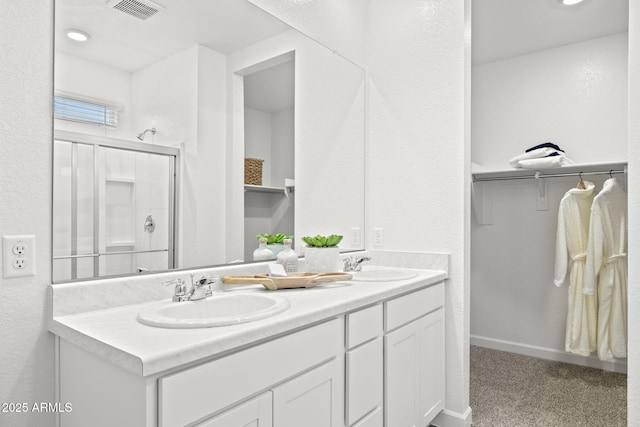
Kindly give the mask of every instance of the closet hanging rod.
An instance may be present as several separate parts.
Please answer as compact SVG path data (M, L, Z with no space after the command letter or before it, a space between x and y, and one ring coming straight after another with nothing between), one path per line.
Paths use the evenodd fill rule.
M623 174L627 173L626 168L622 170L614 169L597 171L577 172L555 173L537 173L533 170L533 174L525 175L502 176L492 177L473 176L473 181L476 182L497 181L525 179L548 178L578 176L582 175L583 176L596 175Z

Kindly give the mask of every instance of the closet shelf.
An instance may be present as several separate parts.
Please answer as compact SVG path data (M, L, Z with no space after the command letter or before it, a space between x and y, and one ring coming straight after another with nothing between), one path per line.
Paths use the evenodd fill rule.
M472 178L473 182L478 182L508 180L546 178L570 176L578 176L581 172L583 176L606 174L610 173L615 174L625 173L627 168L627 161L621 162L590 163L588 164L579 164L554 168L541 169L537 170L531 169L515 169L492 171L472 172Z

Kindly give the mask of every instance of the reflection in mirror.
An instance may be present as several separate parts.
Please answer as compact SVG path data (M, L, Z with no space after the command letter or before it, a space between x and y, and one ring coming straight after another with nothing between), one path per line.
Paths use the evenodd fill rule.
M97 0L55 0L55 54L54 233L54 282L181 268L189 268L251 261L259 233L294 235L294 249L303 254L301 236L320 234L342 234L351 238L364 230L364 71L245 0L142 0L144 12L122 9L124 2ZM260 185L245 185L245 158L261 159ZM341 250L364 248L363 239L344 238ZM66 32L71 29L81 30L88 38L84 43L68 38Z

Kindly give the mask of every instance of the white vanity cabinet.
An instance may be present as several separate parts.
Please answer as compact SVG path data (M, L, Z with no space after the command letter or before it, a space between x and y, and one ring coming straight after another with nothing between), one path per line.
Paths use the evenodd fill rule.
M440 282L411 289L400 296L370 299L367 306L350 311L337 311L323 318L316 315L314 324L274 336L265 335L257 342L219 354L212 351L208 357L187 363L180 361L181 353L169 353L176 359L171 368L145 375L136 374L140 367L114 364L60 336L57 341L58 379L57 392L60 401L73 403L73 411L59 414L59 426L126 427L163 427L186 426L209 427L384 427L426 427L443 408L444 388L444 284ZM113 351L123 351L113 346Z
M427 426L444 407L444 318L443 313L444 287L440 284L385 302L385 398L385 425L397 427Z

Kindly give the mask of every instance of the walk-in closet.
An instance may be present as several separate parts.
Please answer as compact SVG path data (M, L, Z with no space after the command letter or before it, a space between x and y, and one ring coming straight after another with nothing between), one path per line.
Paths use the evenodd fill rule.
M522 419L512 419L513 426L562 419L563 426L582 425L578 416L571 415L581 385L590 385L590 391L600 388L609 399L594 400L591 408L601 406L604 425L615 425L623 419L606 415L608 410L626 414L626 256L627 186L628 0L586 1L571 7L560 1L521 1L479 0L473 2L473 48L471 112L472 198L471 242L471 402L479 388L504 382L525 386L521 400L542 398L544 387L533 382L543 376L537 369L550 374L555 388L572 387L577 396L548 401L549 413L541 401L539 411L522 411ZM518 397L491 404L507 413L517 413ZM602 233L610 235L613 229L616 234L615 251L600 239ZM610 191L617 192L615 214L601 212L611 207ZM598 281L616 282L616 292L610 293ZM486 379L487 362L501 375ZM485 425L474 407L474 424ZM577 249L571 236L578 236L584 246ZM493 424L497 418L484 418Z

